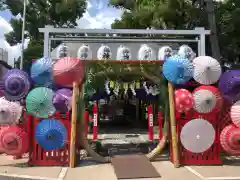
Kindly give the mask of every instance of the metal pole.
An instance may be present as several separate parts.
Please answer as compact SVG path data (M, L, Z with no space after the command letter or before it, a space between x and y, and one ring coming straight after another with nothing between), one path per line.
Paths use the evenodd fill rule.
M23 9L24 7L23 12L23 16L22 31L22 42L21 53L20 68L21 69L23 69L23 65L24 53L24 48L25 36L24 38L25 32L25 24L26 10L27 0L23 0Z

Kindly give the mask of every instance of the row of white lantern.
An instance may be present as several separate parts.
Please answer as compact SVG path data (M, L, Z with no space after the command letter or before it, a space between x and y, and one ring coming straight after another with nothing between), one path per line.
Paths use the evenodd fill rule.
M169 46L164 46L160 48L159 47L158 56L157 58L157 54L149 45L145 44L142 44L138 52L138 60L164 60L168 57L173 55L173 51L171 47ZM121 45L119 46L117 50L116 60L130 60L132 59L132 55L131 50L127 46ZM98 49L97 54L97 59L100 60L108 60L113 58L111 50L109 46L102 44L100 48ZM92 51L89 45L85 44L83 44L79 49L77 55L77 57L83 60L91 60L92 58ZM182 45L178 50L178 54L186 57L187 58L192 59L195 57L195 53L193 51L190 47L186 45ZM62 44L57 51L57 58L64 57L68 56L68 47L64 44Z

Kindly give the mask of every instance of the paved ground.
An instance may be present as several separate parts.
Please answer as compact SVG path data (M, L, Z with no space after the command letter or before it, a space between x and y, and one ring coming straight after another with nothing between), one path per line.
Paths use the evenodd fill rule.
M0 155L0 179L3 180L23 179L40 180L107 180L117 180L112 166L109 164L97 164L92 161L83 161L77 168L55 167L28 167L26 163L26 159L16 160L12 160L12 158L8 156ZM198 166L184 167L175 169L170 162L165 160L152 163L153 165L163 178L159 178L143 179L144 180L189 180L240 180L240 159L231 161L227 165L221 166Z

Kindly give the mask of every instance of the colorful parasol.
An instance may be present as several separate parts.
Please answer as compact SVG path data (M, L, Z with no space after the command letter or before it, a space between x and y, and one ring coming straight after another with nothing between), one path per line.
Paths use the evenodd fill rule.
M235 125L240 128L240 100L238 101L232 105L230 112L231 119L234 125Z
M55 113L55 107L54 107L52 102L54 93L51 89L44 87L37 87L39 88L35 88L31 91L29 93L26 99L26 108L27 112L39 118L47 118Z
M189 111L193 106L194 102L192 94L187 90L185 89L179 89L175 91L175 103L176 111L180 113Z
M223 101L221 97L220 93L216 87L212 86L200 86L193 91L194 103L194 109L199 113L209 113L215 111L219 111L222 105Z
M152 60L156 60L156 55L154 51L150 46L146 44L142 44L138 52L138 60L145 60L149 61Z
M221 75L222 71L221 66L217 60L211 57L207 56L199 56L193 60L194 71L193 72L193 77L195 80L196 81L200 83L200 84L207 85L215 84L219 79Z
M174 84L183 84L190 80L192 78L193 68L193 67L190 61L187 59L180 56L175 55L170 57L164 62L163 67L163 74L167 80L173 83Z
M131 52L129 48L124 46L125 45L120 45L122 46L118 47L117 51L117 55L116 59L119 60L131 60Z
M53 81L53 78L52 67L54 63L53 63L52 59L44 57L45 58L41 58L35 61L34 62L31 67L31 78L36 84L45 86L49 87L48 86L52 85Z
M6 128L5 128L1 131L0 138L0 143L3 149L6 154L15 156L19 156L23 154L28 152L29 148L29 138L26 132L22 129L17 126L10 126Z
M43 120L37 125L35 133L36 140L41 147L45 150L49 151L50 150L57 150L63 148L67 140L67 131L64 125L59 121L55 119L47 119Z
M227 153L230 155L236 155L234 156L240 155L240 128L238 128L235 126L231 124L232 125L229 125L223 129L220 135L220 142L222 147L225 151Z
M64 88L62 89L61 89L55 92L53 99L53 104L55 107L57 111L62 112L67 112L71 110L72 103L71 105L72 99L72 91L69 89Z
M212 124L207 121L203 119L193 119L186 123L183 127L180 134L180 139L182 144L185 149L191 152L196 153L202 153L210 148L214 142L215 138L215 130L212 125Z
M18 124L21 117L23 111L23 107L17 102L11 102L2 97L1 99L0 97L0 124L3 125L7 125Z
M160 48L158 54L158 60L162 60L163 61L167 59L168 58L173 55L173 51L171 47L169 46L164 46Z
M186 45L182 45L182 47L181 45L178 51L178 55L182 56L189 59L189 60L192 59L195 54L190 46Z
M87 44L83 44L79 49L77 55L78 53L77 57L82 60L91 60L92 58L92 52L89 45Z
M230 70L223 73L223 74L220 78L219 82L219 86L218 87L223 97L230 102L234 102L238 100L240 100L240 90L239 92L240 86L240 70Z
M83 79L84 75L84 67L83 63L80 59L68 57L66 57L58 60L53 66L53 70L54 80L57 85L60 85L64 87L72 87L73 82L81 83Z
M112 55L110 47L106 45L102 44L100 48L98 49L97 56L98 60L110 60L112 57Z
M15 101L24 98L30 89L31 85L30 83L30 79L27 73L21 70L17 69L11 69L5 74L4 79L4 88L5 96L8 100Z

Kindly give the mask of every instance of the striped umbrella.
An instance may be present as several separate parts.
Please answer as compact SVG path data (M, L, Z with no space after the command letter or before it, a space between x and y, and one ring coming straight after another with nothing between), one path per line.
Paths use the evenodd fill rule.
M193 91L194 103L194 109L199 113L209 113L211 112L220 110L223 101L219 92L218 89L212 86L200 86Z
M193 61L194 70L193 73L193 77L195 80L201 84L206 85L215 84L219 79L221 75L222 71L221 66L217 60L211 57L207 56L198 56L200 57L196 57Z
M220 78L218 87L222 95L226 100L230 102L234 102L238 100L240 100L240 90L239 92L240 86L240 70L230 70L223 73L223 74Z
M230 112L230 116L233 123L235 125L240 128L240 100L238 101L232 105Z
M177 55L169 57L164 63L163 66L163 74L167 80L173 83L174 84L184 84L192 78L193 68L192 63L187 59L183 57Z
M34 89L30 91L26 99L26 108L27 112L39 118L46 118L54 114L56 110L52 102L54 94L54 93L51 89L44 87L37 87L39 88L34 88Z
M70 89L62 88L64 89L60 89L56 91L53 97L53 104L55 107L57 111L63 112L67 112L71 110L72 104L71 105L72 99L72 91Z
M180 139L182 144L185 149L191 152L196 153L202 153L207 150L213 145L215 138L215 130L212 125L212 124L207 121L208 120L200 119L193 119L185 124L182 129L180 135Z
M23 111L23 107L17 102L11 102L7 100L4 98L0 98L0 105L1 103L0 110L0 125L7 125L18 124L21 117Z
M10 126L6 128L5 128L1 131L0 138L0 143L3 149L6 154L15 156L19 156L23 154L28 152L29 148L29 138L26 132L22 129L17 126Z
M236 156L240 155L240 128L238 128L232 124L231 124L227 126L222 130L222 131L220 135L220 141L221 145L225 152L229 154L229 155L233 155Z
M5 75L3 81L4 79L4 87L5 97L9 100L14 101L19 100L25 97L29 91L31 86L30 81L28 74L21 70L17 69L10 69Z
M45 150L49 151L52 150L57 150L63 148L67 140L67 131L64 125L59 121L55 119L44 119L46 120L42 120L37 126L35 131L35 135L37 143Z
M52 59L45 57L43 58L38 59L32 64L31 69L31 78L36 84L49 87L48 86L52 85L53 81L53 78L52 67L54 63L53 63Z
M175 103L176 111L180 113L189 111L193 106L194 102L192 94L187 90L185 89L179 89L175 91Z

